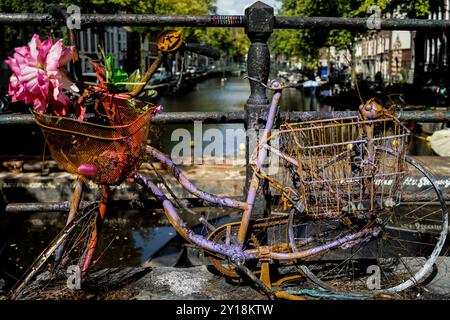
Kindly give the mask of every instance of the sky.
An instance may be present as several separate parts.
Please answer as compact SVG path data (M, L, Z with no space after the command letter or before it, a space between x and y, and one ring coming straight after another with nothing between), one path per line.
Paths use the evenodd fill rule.
M218 14L229 15L243 15L246 8L258 0L218 0L217 3L218 10ZM261 0L266 4L274 7L276 13L276 9L281 6L281 0Z

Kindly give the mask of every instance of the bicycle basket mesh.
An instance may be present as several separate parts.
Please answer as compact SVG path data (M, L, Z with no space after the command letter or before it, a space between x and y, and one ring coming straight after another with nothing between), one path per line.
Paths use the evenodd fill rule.
M94 164L96 168L95 175L89 178L96 183L106 185L115 185L119 184L132 174L142 164L151 119L154 115L156 106L152 104L138 100L110 94L103 94L103 99L107 98L109 114L106 125L102 125L85 121L81 122L67 117L58 117L35 113L35 120L40 127L48 145L53 159L71 173L78 174L78 167L82 164Z
M405 162L408 132L406 128L395 119L389 118L366 121L360 120L357 116L337 119L314 121L283 125L282 130L288 152L298 160L297 175L298 180L297 187L306 212L310 216L318 218L337 218L346 213L360 214L368 211L375 212L387 207L391 208L399 203L402 181L407 169Z

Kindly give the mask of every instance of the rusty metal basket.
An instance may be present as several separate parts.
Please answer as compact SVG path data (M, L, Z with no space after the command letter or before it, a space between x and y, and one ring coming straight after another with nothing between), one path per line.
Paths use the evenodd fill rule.
M407 169L405 158L407 147L408 130L395 118L387 117L374 120L362 120L357 116L327 120L313 121L282 125L281 132L285 137L286 148L298 161L299 194L307 215L319 219L327 218L334 219L349 213L357 215L379 211L387 207L391 208L399 203L402 181Z
M107 119L111 125L99 124L63 117L52 116L44 114L34 113L36 122L40 127L51 152L52 158L69 172L75 174L79 173L78 168L83 164L95 165L95 174L89 177L94 183L106 185L118 185L138 169L142 162L145 152L145 147L150 125L150 121L155 114L155 105L135 99L126 98L116 95L108 95L108 110L112 110Z

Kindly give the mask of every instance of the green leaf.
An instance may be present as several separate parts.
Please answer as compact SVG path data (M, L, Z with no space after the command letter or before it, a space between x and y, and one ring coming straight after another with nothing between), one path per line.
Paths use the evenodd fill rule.
M113 72L112 74L111 81L112 83L123 82L128 82L128 75L123 69L117 68L113 68Z
M135 83L136 83L140 82L141 78L141 74L139 69L137 69L132 73L130 74L128 78L128 82ZM127 85L127 90L130 91L134 90L135 86L136 85Z
M114 59L113 55L109 54L105 56L105 62L106 80L108 82L112 82L114 65Z

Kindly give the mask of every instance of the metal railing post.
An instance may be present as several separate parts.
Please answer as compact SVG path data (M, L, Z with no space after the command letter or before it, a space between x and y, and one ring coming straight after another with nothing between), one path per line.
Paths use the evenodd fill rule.
M245 9L246 23L245 31L251 42L249 49L247 60L247 68L248 76L259 80L265 84L268 80L270 68L270 54L267 42L273 31L274 23L274 8L262 2L259 1ZM266 89L260 84L254 81L250 81L251 94L245 106L245 128L247 133L246 144L246 181L243 194L247 194L247 189L251 178L252 170L250 162L252 155L257 144L258 131L264 127L264 120L269 106L269 102L266 93ZM256 200L258 204L254 207L259 212L265 205L261 198Z

